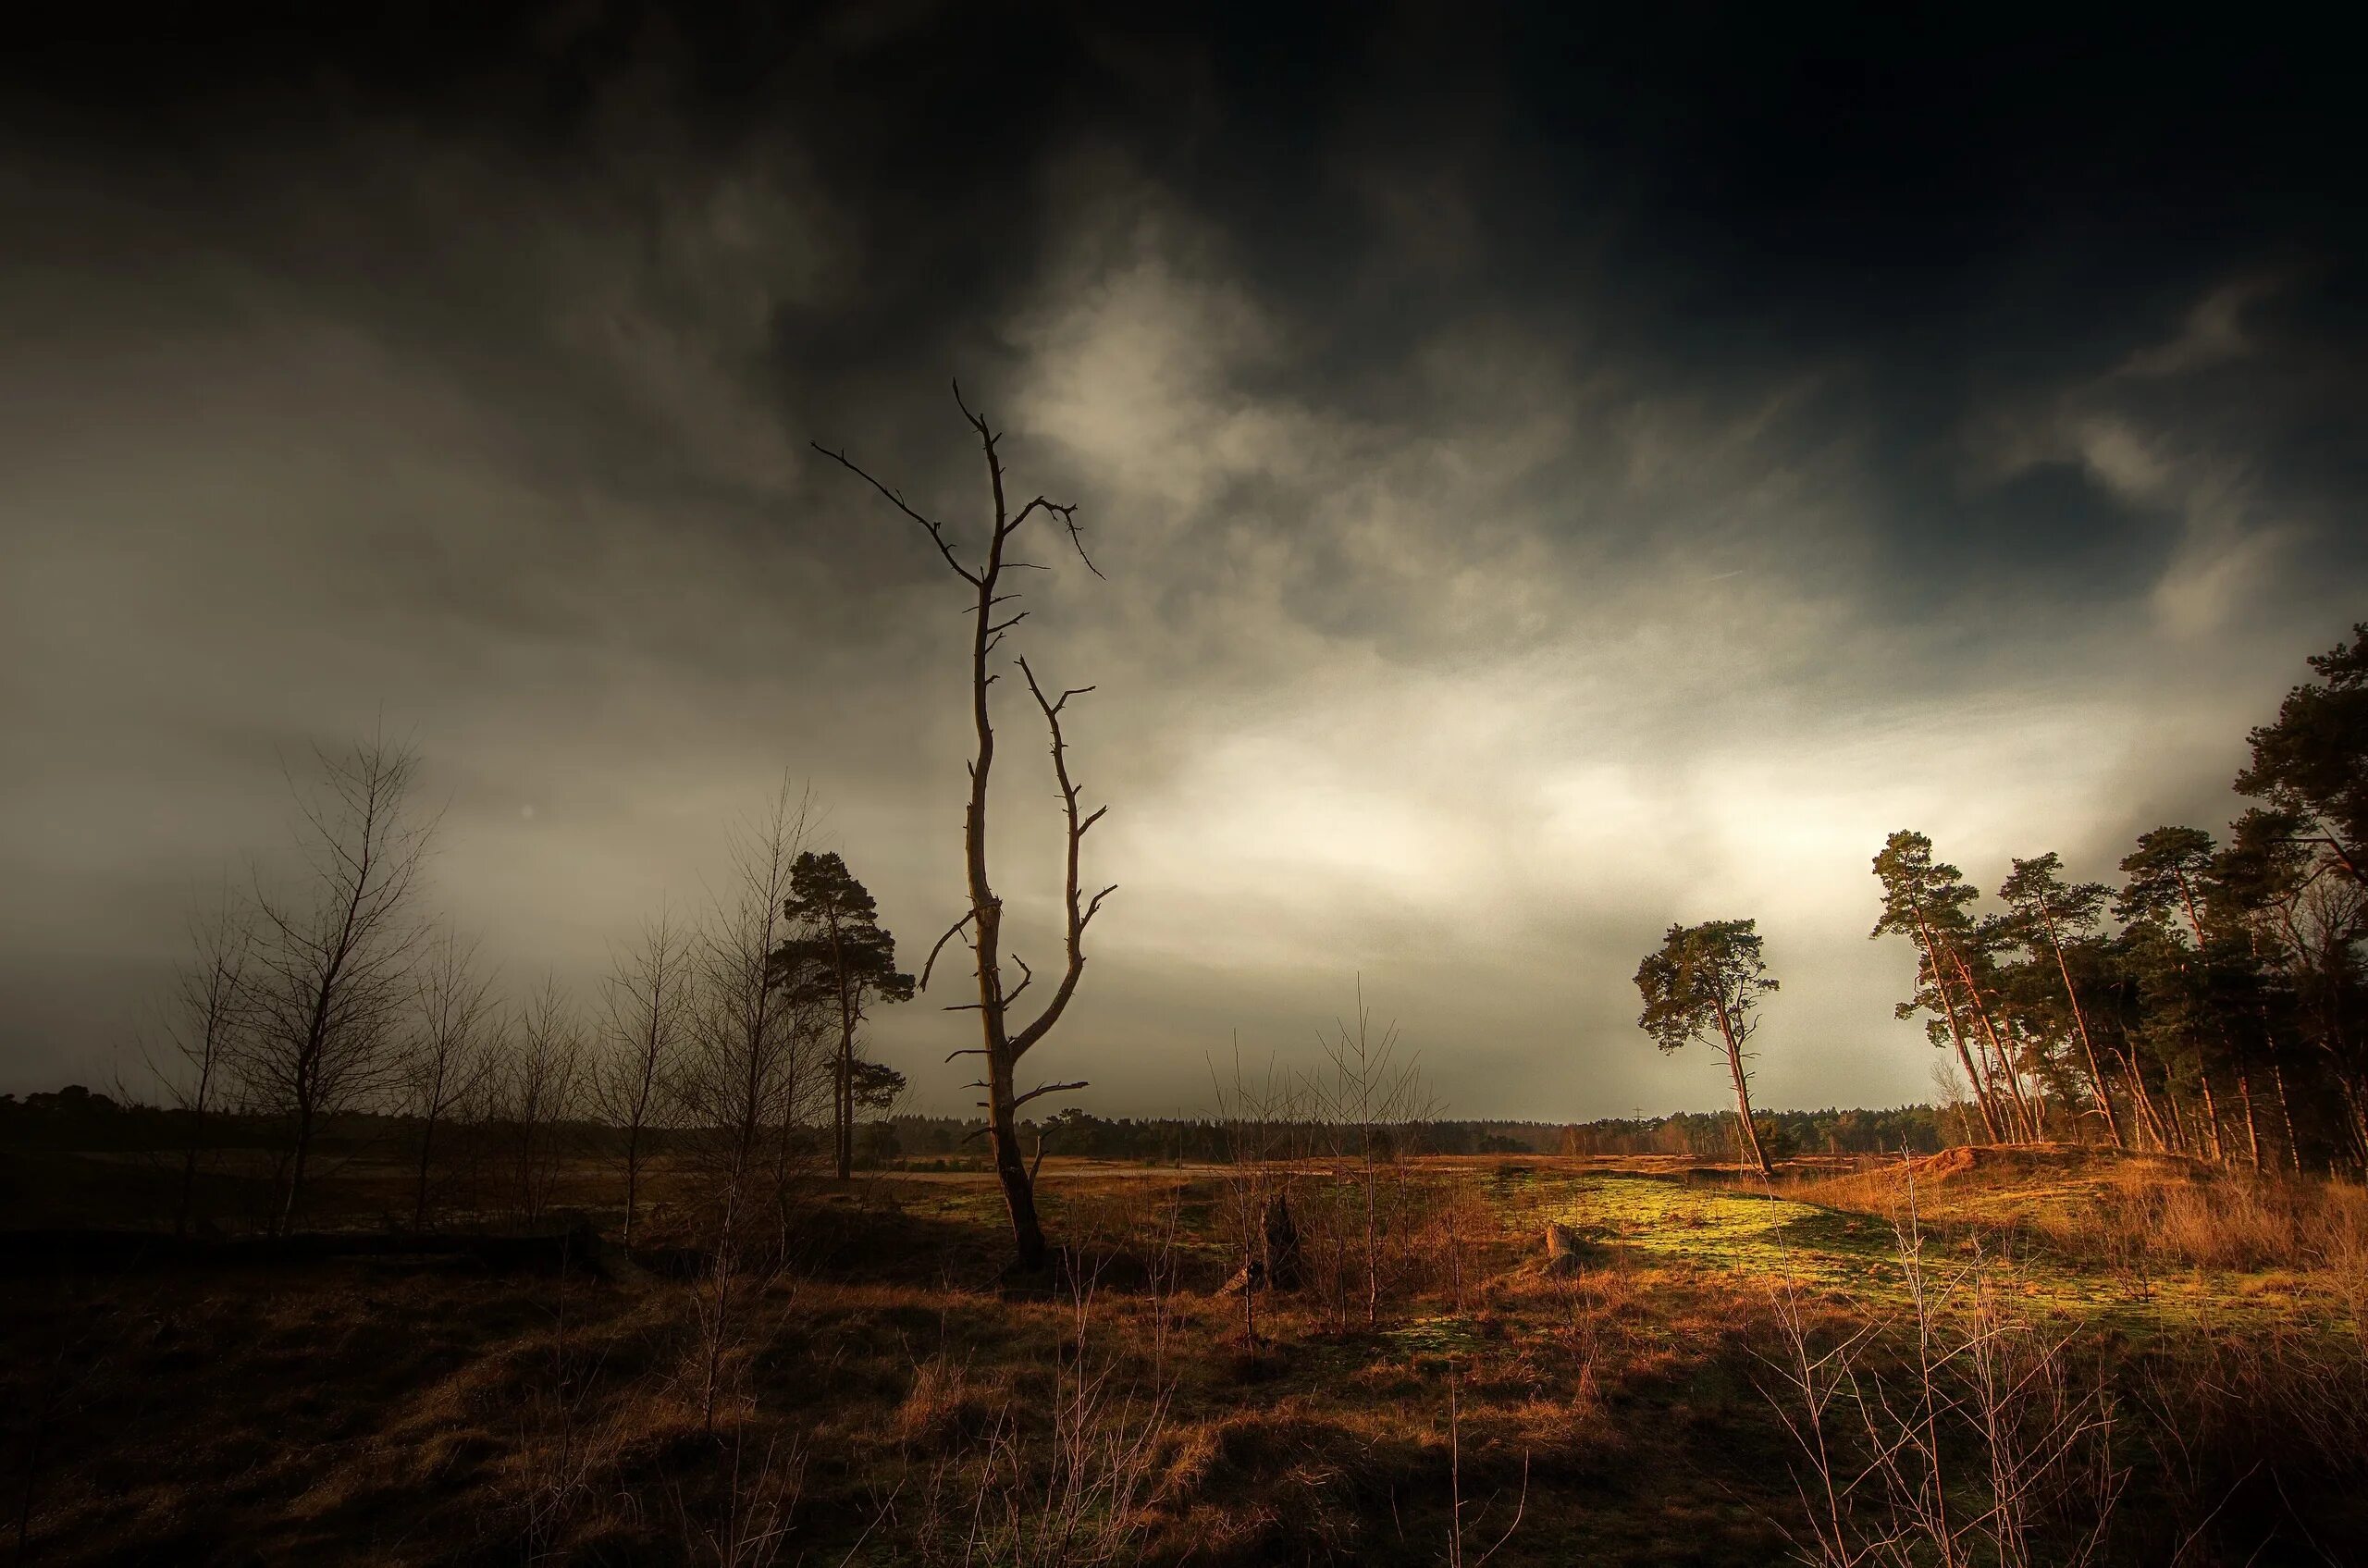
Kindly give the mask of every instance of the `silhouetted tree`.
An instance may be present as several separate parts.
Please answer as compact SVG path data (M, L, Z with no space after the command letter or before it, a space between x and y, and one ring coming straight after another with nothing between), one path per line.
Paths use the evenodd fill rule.
M699 1131L689 1153L705 1182L720 1261L746 1253L767 1185L782 1229L788 1224L784 1194L802 1153L800 1134L817 1110L827 1081L819 1047L817 1010L789 996L775 981L771 958L785 936L792 871L806 833L808 802L783 789L766 816L739 833L733 846L731 878L693 945L690 1020L680 1080L684 1114Z
M995 738L990 706L991 657L1028 611L1003 610L1018 594L1004 587L1005 572L1042 564L1018 561L1008 552L1013 539L1032 521L1058 522L1085 566L1101 575L1085 553L1074 507L1040 496L1014 509L1008 502L997 433L962 401L957 386L955 399L980 445L993 509L987 541L975 565L964 563L943 527L840 452L815 447L864 480L926 532L950 569L970 588L973 599L969 687L975 749L970 762L964 833L968 910L935 945L920 976L924 987L938 949L959 934L973 952L982 1044L967 1053L982 1057L988 1138L1011 1222L1018 1262L1024 1269L1042 1269L1049 1256L1015 1118L1018 1107L1044 1094L1085 1086L1082 1082L1044 1083L1021 1093L1015 1083L1019 1060L1053 1031L1073 995L1086 962L1082 936L1114 885L1084 897L1079 880L1081 841L1107 808L1081 814L1078 788L1069 777L1061 717L1069 700L1093 688L1067 688L1049 697L1024 659L1017 661L1049 730L1053 766L1066 821L1064 968L1052 994L1034 1019L1014 1029L1009 1009L1033 980L1032 970L1014 954L1022 974L1020 984L1005 989L1003 972L1002 904L989 875L988 817Z
M879 925L875 899L834 852L799 854L791 872L791 892L783 908L794 933L773 952L773 974L796 1003L820 1006L835 1021L840 1037L833 1075L834 1154L838 1178L847 1179L853 1168L857 1102L856 1034L871 1001L909 1001L916 986L912 976L896 971L894 935Z
M1955 866L1932 860L1930 838L1911 829L1893 833L1872 864L1882 891L1882 912L1869 938L1898 933L1909 937L1918 954L1919 969L1916 995L1896 1009L1902 1019L1923 1007L1934 1012L1960 1062L1989 1137L1994 1143L2006 1138L1999 1096L1990 1073L1978 1067L1969 1034L1986 1020L1965 954L1974 932L1966 907L1980 896Z
M1779 982L1768 976L1754 920L1711 921L1693 927L1671 924L1660 949L1644 958L1634 979L1646 1006L1637 1021L1663 1052L1673 1052L1693 1042L1717 1045L1729 1067L1737 1101L1740 1142L1746 1158L1764 1177L1772 1171L1759 1141L1748 1098L1745 1044L1756 1030L1758 1000L1778 990Z
M424 1228L428 1218L438 1137L456 1113L481 1101L496 1062L499 1026L490 998L491 979L475 969L475 945L446 931L430 943L417 978L410 1038L402 1065L403 1110L420 1122L414 1178L413 1229Z
M2323 846L2351 881L2368 886L2368 621L2354 626L2354 641L2307 660L2321 680L2290 688L2274 722L2250 732L2252 759L2234 783L2238 793L2261 798L2290 818L2297 833Z
M218 907L191 921L191 955L177 973L164 1030L170 1060L150 1064L185 1120L182 1167L175 1215L175 1235L186 1235L191 1216L199 1156L209 1118L218 1109L250 1021L247 971L254 943L256 915L252 906L237 900L226 891Z
M593 1101L605 1120L623 1130L621 1156L625 1179L623 1243L631 1246L649 1134L676 1120L681 1060L690 1022L692 957L685 933L663 912L645 926L636 944L614 957L605 988L605 1052L592 1080Z
M297 1212L318 1130L325 1117L365 1101L388 1086L401 1013L411 999L411 969L425 932L412 911L434 823L417 819L410 805L418 766L413 752L374 738L336 755L319 754L320 785L300 798L299 845L306 868L289 886L257 882L257 941L249 970L252 1028L243 1032L238 1068L250 1104L286 1121L289 1142L273 1228L284 1232Z
M2066 884L2061 875L2061 858L2053 852L2030 858L2016 858L1999 895L2009 910L2007 931L2036 957L2053 966L2061 980L2075 1038L2078 1045L2085 1086L2116 1148L2125 1142L2108 1081L2101 1063L2066 949L2093 935L2109 890L2102 883Z
M903 1073L878 1062L858 1060L854 1065L852 1076L852 1096L857 1108L883 1115L892 1110L908 1089L908 1081Z
M496 1118L511 1138L519 1213L529 1221L539 1219L549 1207L563 1161L565 1125L577 1114L585 1087L583 1038L578 1015L555 981L548 980L531 995L506 1033L506 1046L497 1081Z

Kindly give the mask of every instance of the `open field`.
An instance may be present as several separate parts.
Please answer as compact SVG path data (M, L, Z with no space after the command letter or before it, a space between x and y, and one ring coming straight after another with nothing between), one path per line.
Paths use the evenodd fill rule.
M807 1192L790 1221L790 1263L735 1286L722 1334L706 1327L713 1278L695 1246L650 1223L631 1258L605 1241L492 1262L427 1239L372 1256L232 1264L206 1251L96 1261L20 1233L4 1287L7 1490L26 1562L1765 1562L1818 1550L1799 1369L1843 1346L1858 1374L1906 1398L1916 1337L2004 1351L2021 1388L2089 1415L2029 1496L2029 1543L2078 1541L2100 1516L2106 1562L2345 1562L2368 1536L2357 1439L2368 1373L2361 1194L2342 1189L2252 1189L2170 1164L2040 1152L1856 1172L1803 1163L1758 1192L1686 1160L1510 1158L1409 1161L1380 1191L1395 1240L1370 1277L1348 1233L1309 1228L1309 1281L1293 1292L1224 1293L1239 1258L1243 1171L1046 1163L1042 1190L1066 1264L1048 1279L1007 1281L1000 1202L985 1175L885 1173ZM2215 1257L2180 1205L2202 1204L2282 1255ZM15 1195L105 1187L59 1156L18 1157ZM1338 1173L1314 1167L1257 1173L1313 1216ZM1950 1442L1946 1487L1971 1507L1994 1492L1972 1450ZM1547 1224L1573 1227L1571 1261L1546 1266ZM359 1167L339 1178L358 1220L374 1178ZM2102 1249L2083 1224L2110 1216L2124 1244ZM570 1197L597 1196L599 1170L572 1172Z

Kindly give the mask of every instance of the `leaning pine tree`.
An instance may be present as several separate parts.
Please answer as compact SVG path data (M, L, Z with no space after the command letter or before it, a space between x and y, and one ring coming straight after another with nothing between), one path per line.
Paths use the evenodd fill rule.
M1664 1052L1673 1052L1695 1041L1717 1046L1729 1068L1737 1101L1743 1157L1764 1177L1773 1174L1755 1128L1748 1096L1745 1045L1756 1029L1758 999L1780 987L1768 976L1754 920L1712 921L1692 927L1671 924L1659 949L1644 959L1634 979L1646 1006L1637 1022Z

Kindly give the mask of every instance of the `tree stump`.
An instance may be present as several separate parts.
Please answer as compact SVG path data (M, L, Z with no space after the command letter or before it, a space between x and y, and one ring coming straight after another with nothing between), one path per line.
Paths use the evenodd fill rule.
M1294 1290L1301 1286L1303 1274L1300 1236L1284 1193L1276 1193L1267 1199L1262 1216L1265 1284L1276 1290Z
M1547 1272L1556 1275L1574 1275L1582 1269L1588 1244L1576 1227L1559 1222L1548 1222L1546 1228L1547 1251Z

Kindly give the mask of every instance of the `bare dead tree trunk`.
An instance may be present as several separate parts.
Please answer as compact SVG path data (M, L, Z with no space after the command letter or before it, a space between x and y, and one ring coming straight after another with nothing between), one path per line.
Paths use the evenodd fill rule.
M1009 1215L1018 1264L1030 1271L1042 1268L1049 1256L1034 1198L1032 1175L1018 1141L1017 1111L1042 1094L1083 1087L1083 1082L1046 1083L1021 1093L1015 1080L1018 1063L1056 1024L1074 993L1086 960L1081 937L1113 886L1084 899L1079 880L1082 838L1107 808L1081 815L1077 787L1068 775L1061 715L1068 700L1093 689L1088 685L1048 696L1024 661L1018 662L1049 730L1051 753L1067 823L1065 967L1054 992L1035 1019L1015 1030L1009 1009L1034 979L1025 961L1012 956L1023 973L1019 985L1005 989L1003 974L1003 905L989 878L987 834L995 735L990 708L991 656L1028 611L1016 611L997 620L1002 606L1019 596L1003 588L1005 572L1037 565L1012 558L1006 550L1015 535L1038 515L1060 521L1080 560L1099 575L1084 550L1074 507L1039 496L1015 511L1008 504L997 432L963 402L957 386L955 399L982 448L993 504L993 522L983 557L975 567L964 564L940 525L840 452L815 448L864 480L927 532L950 568L974 591L970 693L975 745L963 833L969 911L938 940L921 974L925 987L938 950L958 934L974 951L978 1002L961 1006L980 1013L981 1044L963 1053L983 1057L982 1087L993 1160Z

